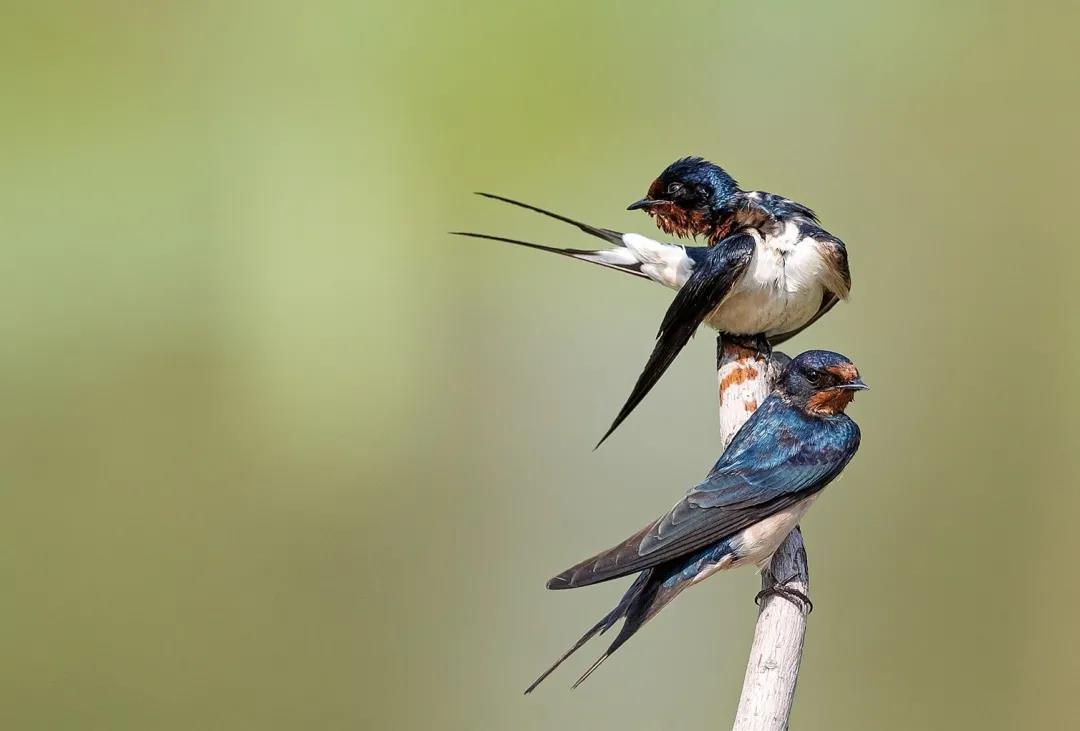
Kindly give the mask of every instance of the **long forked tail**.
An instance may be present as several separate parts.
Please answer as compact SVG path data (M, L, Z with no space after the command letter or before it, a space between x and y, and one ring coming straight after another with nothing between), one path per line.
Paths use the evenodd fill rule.
M451 234L503 242L570 257L627 273L640 278L656 281L669 287L678 288L693 267L692 258L682 246L662 243L637 234L629 234L584 223L541 208L505 197L487 193L478 193L478 195L526 209L574 226L586 233L613 245L612 249L586 250L554 247L511 238L480 233L455 231Z
M623 234L620 232L583 223L538 207L491 193L477 192L477 195L502 202L536 212L546 216L574 226L588 234L602 239L615 246L623 246Z
M595 636L604 634L621 619L626 616L634 605L641 602L650 586L654 568L641 573L627 591L614 609L591 628L552 665L537 678L523 693L530 693L569 657ZM579 684L608 656L622 643L626 639L618 640L626 632L627 624L623 628L613 644L604 654L575 685Z
M620 620L625 620L619 632L608 648L578 679L571 687L576 688L588 678L598 667L633 635L650 619L685 588L692 584L696 569L690 572L684 570L685 566L678 561L642 571L614 609L589 630L550 667L525 690L525 694L529 694L560 665L587 642L595 636L604 634Z
M503 242L552 253L595 264L627 273L640 278L651 279L641 270L642 262L637 259L632 251L623 247L604 250L592 250L564 249L515 239L480 233L454 231L450 234L468 237Z

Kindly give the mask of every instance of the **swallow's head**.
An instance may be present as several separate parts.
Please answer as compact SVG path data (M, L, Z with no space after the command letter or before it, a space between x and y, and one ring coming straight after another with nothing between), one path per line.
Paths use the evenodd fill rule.
M843 412L858 390L865 390L869 387L862 381L856 367L847 357L831 351L814 350L803 353L794 358L781 375L778 386L781 393L805 411L817 416L828 416Z
M646 197L631 204L627 210L643 210L656 219L657 226L665 232L682 237L708 236L712 240L719 238L715 233L717 226L721 224L720 214L724 206L739 190L736 181L720 167L699 157L689 157L678 160L667 167L649 187Z

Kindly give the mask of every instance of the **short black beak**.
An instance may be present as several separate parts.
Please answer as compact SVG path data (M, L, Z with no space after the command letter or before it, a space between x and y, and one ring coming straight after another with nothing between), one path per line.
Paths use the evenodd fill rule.
M869 390L870 387L861 380L861 378L857 378L854 380L837 386L838 389L845 390Z
M631 204L626 209L632 211L632 210L645 209L659 204L663 202L658 200L647 198L643 198Z

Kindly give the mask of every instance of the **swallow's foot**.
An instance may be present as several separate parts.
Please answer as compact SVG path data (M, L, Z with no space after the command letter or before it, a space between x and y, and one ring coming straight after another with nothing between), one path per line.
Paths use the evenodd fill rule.
M797 572L782 581L777 581L770 587L759 591L755 596L755 604L760 606L762 601L769 596L775 595L785 599L793 604L808 616L813 610L813 603L807 595L801 591L785 586L798 577Z
M723 333L719 336L723 342L736 345L736 346L757 352L767 357L771 355L772 351L771 345L768 339L764 334L748 335L735 335L727 333Z

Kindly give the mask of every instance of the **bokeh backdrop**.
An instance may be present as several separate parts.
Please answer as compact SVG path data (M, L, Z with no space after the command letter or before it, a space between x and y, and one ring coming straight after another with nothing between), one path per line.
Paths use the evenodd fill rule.
M591 645L529 698L522 688L617 600L626 581L570 593L545 592L546 577L645 524L702 476L718 454L712 334L699 335L650 397L602 449L590 452L637 375L670 292L590 266L444 233L464 227L574 247L590 243L574 229L470 195L488 189L622 230L655 231L644 215L623 210L670 160L695 153L723 164L744 184L809 202L850 248L854 296L786 349L831 348L852 356L873 388L850 409L864 430L863 451L805 520L815 602L792 727L800 729L1067 728L1079 725L1080 635L1075 520L1080 508L1076 216L1080 70L1077 5L1065 2L743 3L327 2L11 3L0 26L4 111L0 118L0 254L5 308L0 323L3 621L0 625L0 726L13 729L715 729L731 724L755 617L753 573L723 575L685 594L574 693L567 686L604 645Z

